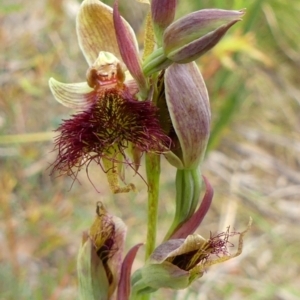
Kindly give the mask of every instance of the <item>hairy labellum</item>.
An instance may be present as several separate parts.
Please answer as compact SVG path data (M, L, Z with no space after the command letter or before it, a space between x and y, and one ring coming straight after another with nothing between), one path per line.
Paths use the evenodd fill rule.
M170 144L170 139L165 135L160 127L157 117L157 109L150 101L136 101L130 93L125 85L122 88L116 87L100 90L97 94L97 100L85 110L77 114L73 115L71 119L64 121L57 130L60 134L56 139L56 148L59 152L53 168L61 173L74 174L72 170L73 166L79 168L85 164L89 164L92 160L101 165L100 159L104 157L113 161L116 161L120 153L125 159L125 150L128 146L128 142L132 143L135 147L141 151L161 153L168 151Z

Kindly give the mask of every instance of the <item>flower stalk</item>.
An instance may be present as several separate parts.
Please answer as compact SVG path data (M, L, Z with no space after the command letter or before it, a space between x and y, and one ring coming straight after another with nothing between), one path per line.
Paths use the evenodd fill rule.
M147 207L148 215L147 232L146 247L145 258L148 259L148 258L154 250L156 245L157 220L158 209L159 199L159 186L160 188L159 182L161 169L160 166L160 156L155 154L150 154L150 153L146 155L146 169L148 188L148 209Z
M176 186L176 208L173 222L168 231L164 240L168 240L171 235L179 228L181 227L183 223L187 221L194 213L199 201L201 190L201 180L198 169L186 170L182 170L178 169L176 175L176 180L175 184Z

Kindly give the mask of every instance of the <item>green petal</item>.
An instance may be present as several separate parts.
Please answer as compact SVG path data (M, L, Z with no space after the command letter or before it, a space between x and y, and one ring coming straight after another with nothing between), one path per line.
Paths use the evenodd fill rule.
M114 54L121 62L122 60L119 50L115 32L112 13L114 12L111 7L102 3L101 1L95 0L84 0L79 11L76 22L77 34L80 47L90 67L97 58L100 51L105 51ZM123 19L125 25L128 29L136 48L138 49L138 44L133 30L129 24Z
M78 285L78 299L83 300L108 299L108 295L109 285L108 280L106 275L106 271L100 259L98 258L93 247L92 242L89 238L83 244L80 249L78 254L77 261Z
M49 78L49 86L53 95L57 101L67 107L74 108L84 108L88 105L94 101L96 95L93 89L89 87L86 82L78 83L74 83L68 84L59 82L53 78Z
M150 287L153 289L166 288L170 288L176 290L187 288L189 285L189 272L182 270L176 266L168 262L164 262L161 264L155 264L145 265L142 269L142 277L141 281L144 286Z

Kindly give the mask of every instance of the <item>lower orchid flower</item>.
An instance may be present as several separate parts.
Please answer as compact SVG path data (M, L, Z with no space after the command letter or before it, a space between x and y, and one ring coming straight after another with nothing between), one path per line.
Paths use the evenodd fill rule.
M226 231L215 235L211 234L209 239L204 238L195 232L202 222L211 204L213 196L213 190L208 180L203 176L206 187L206 191L200 204L196 212L170 235L170 237L155 249L144 266L136 271L132 277L132 295L139 295L147 293L151 293L161 288L183 289L188 287L193 281L201 277L209 266L229 260L241 254L243 247L243 237L250 228L253 220L250 218L247 228L242 232L230 232L228 227ZM234 245L228 239L235 235L239 235L238 249L232 256L228 250L228 246L232 247Z
M161 288L184 289L191 285L192 282L203 276L208 267L216 264L224 262L240 255L243 249L243 237L250 228L252 220L250 219L248 226L243 232L230 232L228 227L226 231L215 235L211 235L208 240L197 234L193 234L189 235L185 238L175 239L171 239L165 242L156 248L144 266L133 274L132 291L133 295L139 295L147 293L151 293ZM235 235L239 235L238 248L235 254L230 254L228 247L233 247L233 244L228 239Z

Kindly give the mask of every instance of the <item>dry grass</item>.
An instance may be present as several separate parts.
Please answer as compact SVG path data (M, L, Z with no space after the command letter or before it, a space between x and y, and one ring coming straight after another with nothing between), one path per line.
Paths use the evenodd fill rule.
M237 43L228 45L237 45L246 34L246 50L242 50L235 46L229 50L225 40L217 49L201 59L200 63L210 91L214 121L214 135L210 150L203 166L203 173L209 178L215 189L213 205L198 233L208 238L209 233L223 230L229 225L238 230L244 230L250 215L254 220L253 228L246 237L244 252L240 257L209 269L206 274L187 291L180 291L175 295L169 291L164 291L153 298L161 299L159 295L172 295L173 299L279 299L290 300L299 299L300 265L299 247L300 183L299 164L300 142L299 131L300 127L299 56L300 41L296 27L300 10L298 2L292 7L286 6L278 0L271 0L262 2L258 12L251 6L244 22L248 27L240 25L230 35ZM0 193L0 289L1 299L48 299L52 300L74 299L76 295L76 256L82 233L93 221L96 201L103 200L110 211L124 219L129 228L127 243L127 248L145 239L146 186L139 177L134 178L140 193L110 196L105 178L95 166L91 168L90 175L98 191L93 188L83 170L79 176L79 183L67 178L50 178L48 167L56 155L52 151L51 131L57 127L61 120L72 113L54 101L48 87L48 78L52 76L64 82L82 81L87 67L77 44L74 23L78 3L74 0L14 1L3 0L0 5L0 40L2 50L0 54L0 162L1 166ZM174 193L173 179L174 169L163 160L163 166L159 237L163 237L172 218ZM128 18L137 29L141 17L133 19L129 14ZM217 1L204 1L204 5L217 6ZM141 253L135 267L141 265L143 257ZM217 126L228 114L228 120L222 121L218 131ZM237 1L244 8L247 1ZM28 135L39 132L35 137Z

